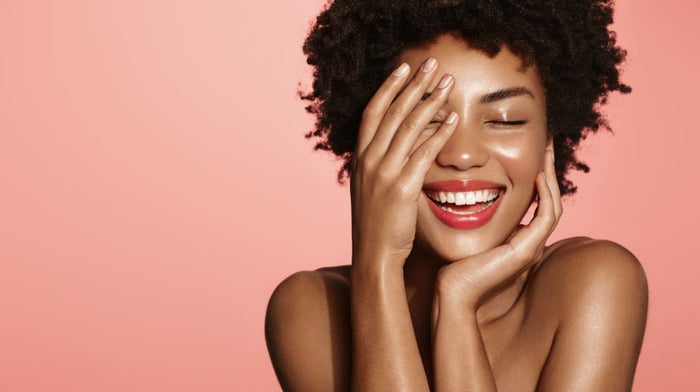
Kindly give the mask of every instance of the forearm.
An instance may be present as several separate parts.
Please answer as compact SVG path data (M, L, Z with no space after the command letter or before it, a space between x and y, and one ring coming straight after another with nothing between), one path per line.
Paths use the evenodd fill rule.
M401 266L382 268L377 267L378 263L371 262L364 268L360 262L353 266L351 295L352 307L353 358L352 381L352 390L365 392L378 391L428 391L429 387L416 340L406 297L403 274Z
M496 386L476 317L476 312L467 310L452 303L436 298L434 305L433 348L433 356L436 392L466 391L477 391L481 392L496 391Z

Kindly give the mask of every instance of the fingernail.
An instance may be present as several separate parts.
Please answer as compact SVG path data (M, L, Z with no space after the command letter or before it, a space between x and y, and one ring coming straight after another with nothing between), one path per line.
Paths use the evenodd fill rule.
M410 68L408 64L406 63L402 63L393 73L394 76L396 77L400 77L405 76L408 72Z
M441 79L437 87L441 89L445 88L450 85L451 81L452 83L453 78L451 75L447 74L441 78Z
M435 68L437 64L437 60L436 59L431 57L423 64L421 68L423 72L427 72L426 73L431 71Z
M455 123L458 117L458 116L456 112L451 112L448 116L445 121L446 124L451 124Z
M553 162L555 161L555 157L553 149L550 149L549 152L549 156L551 161Z

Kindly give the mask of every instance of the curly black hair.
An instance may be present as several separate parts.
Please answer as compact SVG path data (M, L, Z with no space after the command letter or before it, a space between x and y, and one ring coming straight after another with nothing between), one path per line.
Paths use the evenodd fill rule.
M521 58L525 66L536 65L546 93L546 109L549 135L553 136L558 181L562 194L573 194L577 189L566 176L570 168L589 172L589 167L577 159L575 151L580 141L591 132L610 127L599 107L606 102L610 92L630 93L630 87L620 82L620 66L627 53L616 44L616 34L608 28L613 22L613 0L336 0L328 3L315 22L303 46L308 62L313 68L313 90L300 96L309 103L306 110L316 116L315 128L305 136L317 141L315 149L331 151L345 162L337 175L341 184L350 174L350 164L363 109L382 82L395 66L399 55L406 48L431 42L444 33L459 33L472 46L494 57L505 44Z

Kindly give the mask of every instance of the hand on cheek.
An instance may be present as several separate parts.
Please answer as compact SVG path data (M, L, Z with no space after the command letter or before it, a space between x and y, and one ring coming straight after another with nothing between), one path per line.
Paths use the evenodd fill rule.
M554 164L554 153L550 143L545 152L544 170L536 175L535 182L538 204L533 219L526 225L521 225L503 245L463 259L442 268L437 284L437 294L450 302L469 307L476 311L485 298L539 261L543 254L546 242L556 226L563 211Z

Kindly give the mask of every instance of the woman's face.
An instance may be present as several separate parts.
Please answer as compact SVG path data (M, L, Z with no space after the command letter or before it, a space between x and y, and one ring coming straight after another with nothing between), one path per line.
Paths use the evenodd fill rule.
M523 68L521 59L505 46L493 59L481 51L469 47L465 41L452 35L442 35L435 43L404 51L398 61L408 63L414 71L430 56L439 61L437 76L428 91L432 91L443 73L454 75L455 85L444 107L437 113L431 126L437 126L452 111L459 113L460 121L454 134L437 156L425 178L423 192L418 203L416 246L435 254L444 260L452 261L490 249L503 243L518 225L533 200L535 177L543 168L547 139L544 89L534 66Z

